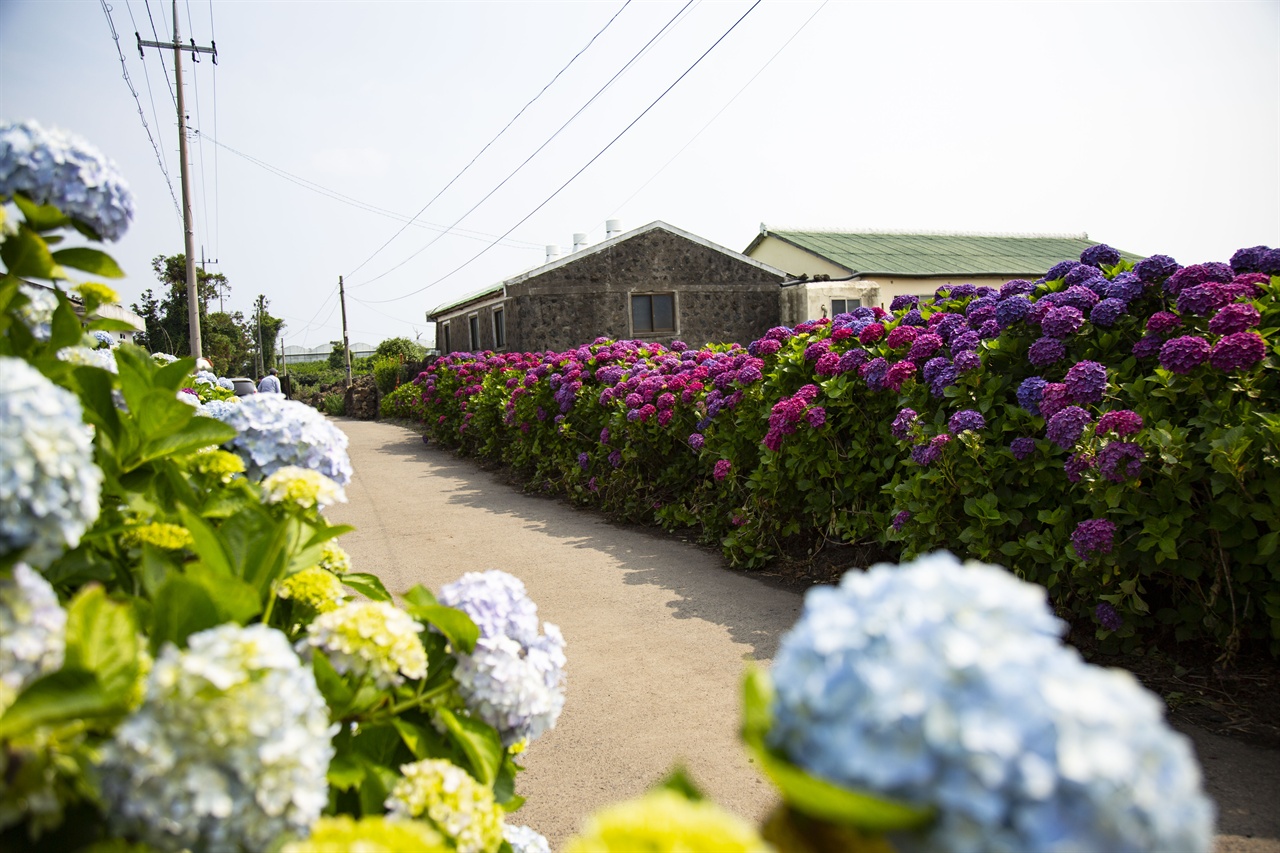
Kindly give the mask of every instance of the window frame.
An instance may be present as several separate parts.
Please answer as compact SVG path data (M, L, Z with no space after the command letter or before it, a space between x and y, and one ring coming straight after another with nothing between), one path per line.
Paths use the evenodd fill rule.
M491 314L491 323L493 331L494 345L494 350L504 350L507 346L505 324L505 312L503 306L499 305L493 308Z
M679 311L677 291L633 291L628 294L628 318L633 336L649 336L660 337L670 335L679 335ZM666 297L670 299L671 327L658 328L656 315L654 309L654 300L658 297ZM637 316L636 309L637 299L648 299L648 320L649 328L645 329L638 328L636 321Z
M450 329L450 321L445 321L440 324L441 326L443 349L443 354L447 354L451 352Z
M842 313L850 313L857 308L862 307L862 298L839 298L839 299L832 297L830 306L831 316L834 317ZM844 306L842 310L836 310L836 303L840 303ZM848 307L850 302L858 303L852 307Z
M473 312L467 316L468 326L470 352L479 352L483 350L480 343L480 325L478 312Z

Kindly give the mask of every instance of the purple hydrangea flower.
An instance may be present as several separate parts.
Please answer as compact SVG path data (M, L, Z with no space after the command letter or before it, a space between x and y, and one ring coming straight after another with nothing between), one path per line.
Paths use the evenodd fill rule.
M1221 263L1213 262L1204 264L1198 264L1182 268L1171 275L1164 283L1164 291L1172 296L1178 296L1184 289L1197 286L1209 282L1229 283L1234 276L1230 267Z
M937 460L941 454L940 448L929 445L916 445L911 448L910 455L912 460L923 467L927 467Z
M1100 279L1105 280L1105 278L1097 268L1087 265L1081 265L1074 269L1064 277L1064 283L1069 288L1079 287L1090 288L1091 284Z
M1093 361L1083 360L1070 367L1063 382L1067 387L1068 398L1074 403L1096 403L1101 401L1108 385L1107 370L1103 365Z
M1026 377L1018 388L1018 405L1034 415L1039 415L1039 401L1044 390L1048 383L1039 377Z
M1152 358L1158 355L1164 342L1163 338L1159 335L1155 334L1147 334L1138 340L1132 348L1132 354L1139 359L1145 359Z
M979 431L985 428L985 419L981 413L972 409L966 409L955 412L948 421L948 429L954 435L958 435L966 430Z
M901 310L913 308L918 304L918 297L909 295L899 295L893 299L890 305L890 311L895 313Z
M1106 298L1115 298L1127 303L1141 297L1145 290L1145 285L1133 272L1127 272L1119 275L1105 285L1102 295Z
M1165 335L1174 330L1181 327L1183 321L1178 316L1170 312L1165 311L1161 311L1153 314L1149 317L1145 327L1147 331L1157 335Z
M607 457L610 464L614 469L621 467L623 461L621 452L618 450L614 450Z
M1010 445L1010 449L1016 459L1020 461L1025 459L1029 456L1034 453L1036 449L1035 440L1029 437L1020 437L1013 440Z
M1084 452L1078 452L1070 456L1063 465L1068 481L1072 483L1079 482L1084 472L1095 467L1095 460L1092 454Z
M945 396L945 389L954 384L958 376L957 368L952 364L949 363L942 366L938 371L934 378L930 383L930 392L933 397L940 399Z
M942 369L949 364L949 360L944 357L940 356L928 360L925 364L921 375L925 382L932 383Z
M907 354L907 359L917 363L924 361L933 355L943 344L943 340L940 335L928 333L918 335Z
M1053 337L1046 336L1036 340L1028 349L1028 360L1034 367L1044 367L1056 363L1065 357L1065 348L1061 341Z
M1209 355L1209 363L1216 369L1226 372L1250 368L1266 356L1266 344L1263 338L1254 331L1244 331L1227 335L1219 340L1212 348Z
M1046 437L1060 448L1071 450L1082 435L1086 426L1092 421L1092 417L1083 409L1077 406L1069 406L1054 414L1048 421L1046 432Z
M878 357L860 366L858 371L873 391L884 390L884 380L889 368L887 360L882 357Z
M1113 326L1127 311L1127 304L1119 298L1106 298L1097 303L1090 311L1089 319L1094 325L1105 328Z
M904 510L896 514L891 523L892 528L896 531L900 531L911 518L911 512Z
M1142 417L1138 414L1130 410L1115 410L1104 413L1099 419L1094 431L1099 436L1111 431L1120 437L1124 437L1135 434L1143 428L1144 424Z
M1227 304L1231 299L1230 294L1217 281L1186 288L1178 295L1176 304L1179 311L1185 314L1190 314L1198 316L1208 316Z
M915 326L917 327L926 325L926 321L923 318L918 308L913 308L905 314L900 321L901 325Z
M582 452L577 455L577 460L580 468L584 471L588 470L589 466L589 456L587 452Z
M965 350L957 353L954 360L954 364L955 368L958 373L966 373L981 367L982 361L981 356L976 352L969 350Z
M1109 480L1117 483L1136 477L1139 473L1146 454L1138 445L1130 442L1111 441L1099 451L1098 466L1102 474Z
M818 428L824 425L826 421L826 412L824 408L819 406L813 406L806 413L806 418L810 427L814 428Z
M1042 333L1046 336L1059 339L1066 338L1076 333L1082 327L1084 320L1083 314L1080 309L1072 306L1052 307L1042 320L1041 325Z
M1260 245L1249 248L1241 248L1234 253L1230 260L1230 265L1236 274L1255 272L1261 272L1270 247Z
M1032 308L1032 302L1024 295L1014 295L999 302L996 307L995 318L1001 327L1008 327L1027 317Z
M1162 345L1159 354L1160 366L1177 374L1185 374L1189 373L1208 359L1211 348L1207 340L1199 336L1187 335L1171 339Z
M1257 308L1250 303L1226 305L1210 320L1209 329L1211 333L1219 335L1228 335L1249 330L1256 327L1260 321L1260 314Z
M900 440L905 440L911 432L911 428L918 416L916 411L910 408L903 408L898 413L891 425L891 434Z
M701 450L704 444L704 436L697 432L690 434L687 440L690 447L695 450Z
M1065 383L1046 383L1042 391L1039 406L1041 416L1047 420L1069 405L1071 401Z
M1050 281L1061 279L1073 270L1081 265L1079 261L1062 261L1046 272L1043 280Z
M1018 295L1023 295L1028 294L1034 291L1035 287L1032 283L1026 280L1016 279L1007 282L1000 287L997 293L998 300L1003 301Z
M1087 561L1094 557L1109 553L1112 549L1115 535L1115 524L1105 519L1092 519L1079 523L1071 538L1072 544L1078 556L1083 560Z
M1080 257L1082 263L1096 267L1113 266L1119 262L1121 257L1118 251L1106 244L1097 244L1084 250Z
M985 337L995 337L999 332L999 324L994 321L988 321L982 324L981 331L966 331L956 335L951 340L950 345L953 353L957 354L964 351L976 350ZM994 324L996 330L994 334L988 334L990 327Z
M1138 262L1133 271L1144 284L1159 284L1181 268L1173 258L1165 255L1154 255Z
M837 366L840 373L847 373L857 371L867 360L870 357L868 351L858 348L854 348L846 352L840 359Z
M1100 602L1095 609L1095 617L1104 629L1111 631L1117 631L1123 626L1124 622L1121 616L1111 604L1106 602Z

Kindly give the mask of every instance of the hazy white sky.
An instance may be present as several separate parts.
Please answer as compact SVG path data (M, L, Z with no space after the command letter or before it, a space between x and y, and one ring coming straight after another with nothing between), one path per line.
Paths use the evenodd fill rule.
M192 158L196 245L232 283L227 309L248 311L259 292L285 320L285 345L313 346L341 336L336 283L345 275L352 340L373 343L392 336L431 338L426 311L544 262L546 243L569 247L576 231L599 243L607 218L621 219L626 230L660 219L741 252L761 227L1080 233L1135 253L1169 253L1184 263L1226 259L1239 246L1280 245L1280 2L851 2L812 0L525 2L281 2L277 0L179 0L181 39L217 44L219 62L184 63ZM183 251L172 54L148 48L140 59L135 37L171 39L172 0L0 0L0 120L34 119L79 134L114 159L136 193L137 217L125 239L108 247L129 275L117 285L127 305L155 283L149 259ZM559 78L451 185L445 188L561 70ZM742 17L741 22L664 96L665 91ZM582 109L629 62L615 82Z

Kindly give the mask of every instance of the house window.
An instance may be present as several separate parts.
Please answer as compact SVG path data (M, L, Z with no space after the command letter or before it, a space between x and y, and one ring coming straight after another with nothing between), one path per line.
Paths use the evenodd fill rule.
M856 308L861 307L861 299L833 299L831 305L831 311L833 317L839 314L852 312Z
M452 351L450 343L450 327L449 323L442 324L443 346L443 353L447 354Z
M471 349L474 353L480 350L479 331L480 328L478 315L472 315L468 320L469 324L470 344Z
M632 322L634 333L675 332L674 294L666 293L664 294L633 294L631 298Z
M502 308L495 308L493 312L493 323L494 343L495 349L500 349L506 347L505 332L505 323L504 312Z

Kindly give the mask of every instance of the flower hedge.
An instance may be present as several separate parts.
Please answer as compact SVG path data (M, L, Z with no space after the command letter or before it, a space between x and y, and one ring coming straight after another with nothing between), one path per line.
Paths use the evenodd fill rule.
M870 308L772 330L749 345L686 346L602 339L561 353L449 353L417 377L418 401L407 387L388 397L383 412L423 420L428 438L460 452L502 460L532 484L634 521L701 530L735 565L758 566L780 553L788 540L872 543L907 557L944 547L976 559L998 561L1050 590L1060 611L1093 622L1108 643L1168 632L1181 641L1209 641L1228 658L1247 642L1280 652L1280 279L1280 250L1258 247L1239 250L1229 262L1182 266L1162 255L1132 265L1107 246L1096 246L1033 281L1012 281L998 288L961 285L939 288L932 298L899 297L888 311Z

